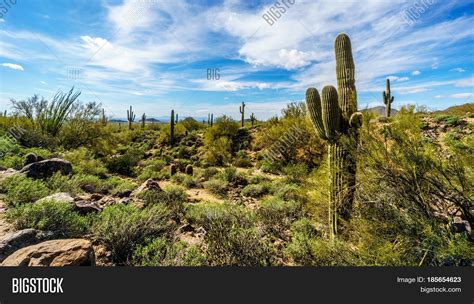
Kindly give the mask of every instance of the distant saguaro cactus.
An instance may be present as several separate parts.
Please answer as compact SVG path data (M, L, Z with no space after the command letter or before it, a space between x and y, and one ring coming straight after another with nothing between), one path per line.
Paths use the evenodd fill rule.
M213 113L211 113L211 117L210 124L211 128L213 125Z
M393 102L395 97L391 96L390 83L390 79L387 78L386 81L386 91L383 92L383 100L386 107L386 117L390 117L391 113L391 105Z
M170 144L173 144L174 142L174 133L175 119L174 110L171 110L170 125Z
M108 119L105 114L105 110L103 109L102 108L102 113L100 119L100 123L104 126L106 126L108 122Z
M177 172L177 168L175 164L171 164L170 167L170 175L172 176L176 174Z
M186 174L192 176L193 174L193 166L189 164L189 165L186 166L185 171Z
M179 123L178 122L178 115L176 112L175 119L175 124Z
M321 99L318 91L314 88L308 88L306 92L306 100L310 116L315 129L319 136L328 142L328 157L330 174L329 197L329 218L331 238L336 238L339 218L349 220L353 204L356 178L356 151L358 143L358 129L362 123L362 114L357 111L357 95L355 85L355 68L353 59L350 38L345 34L339 34L335 42L336 70L338 85L338 91L332 86L327 86L323 88Z
M241 114L241 127L244 127L245 111L245 102L242 102L242 104L239 108L239 110Z
M142 129L145 129L146 118L146 114L144 113L143 113L141 121L142 127Z
M252 113L250 117L251 122L251 126L254 127L254 124L256 120L256 118L253 112Z
M127 110L127 117L129 129L130 131L132 128L132 124L135 120L136 116L133 112L132 107L131 105L129 110Z

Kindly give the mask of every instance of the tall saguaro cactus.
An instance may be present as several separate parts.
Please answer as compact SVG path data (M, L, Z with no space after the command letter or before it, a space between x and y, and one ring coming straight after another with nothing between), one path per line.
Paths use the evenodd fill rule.
M391 105L393 102L395 97L391 96L390 83L390 79L387 78L386 81L386 91L383 92L383 100L386 107L386 117L390 117L391 113Z
M254 127L254 124L256 120L256 118L253 112L250 117L251 122L251 126Z
M242 104L239 108L239 110L241 114L241 127L244 127L244 123L245 111L245 102L242 102Z
M362 122L362 114L357 112L357 95L355 85L355 68L353 59L350 38L345 34L339 34L335 42L336 70L338 86L337 90L332 86L324 86L321 99L318 91L314 88L308 88L306 92L306 100L310 116L315 129L319 136L328 142L329 180L329 222L331 239L337 235L340 218L349 221L353 203L356 178L356 152L358 141L358 130Z
M175 121L175 117L174 110L171 110L170 125L170 144L173 144L174 142L174 131Z
M106 126L108 122L108 119L105 114L105 110L103 109L102 108L102 113L100 119L99 118L100 123L104 126Z
M132 128L132 124L135 120L136 117L134 113L133 112L132 107L131 105L129 110L127 110L127 117L129 129L130 131Z
M143 113L141 121L142 127L142 129L145 129L146 119L146 115L147 114Z
M179 123L178 122L178 115L176 112L175 119L175 124Z

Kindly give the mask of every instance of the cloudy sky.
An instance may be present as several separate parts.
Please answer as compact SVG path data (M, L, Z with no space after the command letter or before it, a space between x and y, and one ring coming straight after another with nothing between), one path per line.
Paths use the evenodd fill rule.
M238 104L245 100L248 111L263 119L279 113L286 103L303 99L306 87L313 86L319 89L328 84L336 84L333 44L337 33L346 32L351 37L357 71L356 80L360 108L383 105L381 95L387 77L391 79L396 108L404 104L424 105L433 110L474 101L474 1L464 0L452 1L430 0L407 1L401 0L307 0L278 0L283 13L268 14L276 1L250 1L226 0L222 1L138 0L112 1L102 0L18 0L16 5L0 5L0 110L9 109L10 98L23 99L36 93L50 99L57 90L67 90L73 85L82 91L81 100L102 102L109 116L124 117L129 105L133 105L136 113L157 117L167 115L172 107L182 116L206 117L209 111L215 115L228 114L238 118Z

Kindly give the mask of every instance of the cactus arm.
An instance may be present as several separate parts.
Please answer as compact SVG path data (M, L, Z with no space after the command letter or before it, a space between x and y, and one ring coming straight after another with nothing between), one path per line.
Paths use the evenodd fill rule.
M335 43L336 67L336 71L338 87L339 103L344 121L344 124L348 123L351 115L357 111L357 97L355 83L355 69L350 38L346 34L342 33L337 36Z
M311 87L307 89L306 94L306 101L311 120L316 131L319 137L325 140L327 139L326 134L322 120L321 105L321 101L319 93L316 89Z
M324 86L322 93L322 101L321 105L322 115L322 120L326 134L326 138L330 140L335 140L338 134L341 130L340 126L341 114L338 102L338 94L336 89L332 86Z

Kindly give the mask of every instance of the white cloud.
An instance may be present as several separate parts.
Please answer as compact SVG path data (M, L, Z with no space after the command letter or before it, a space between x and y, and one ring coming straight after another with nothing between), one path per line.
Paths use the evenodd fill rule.
M6 21L2 18L0 18L0 23L4 23Z
M25 71L24 70L24 69L21 65L17 64L9 63L2 63L2 66L15 70Z
M456 81L455 84L456 87L474 87L474 76L469 77L471 78L467 78Z
M474 98L474 93L456 93L458 94L454 94L450 96L451 98L462 99L469 99Z
M414 76L417 76L421 74L422 73L418 70L416 70L412 72L413 77Z
M44 81L40 81L41 84L45 85L48 84Z
M458 68L451 69L450 71L453 71L461 73L465 72L466 70L462 68L458 67Z

